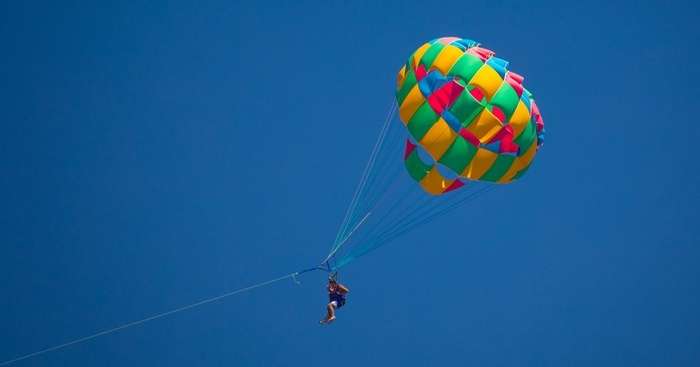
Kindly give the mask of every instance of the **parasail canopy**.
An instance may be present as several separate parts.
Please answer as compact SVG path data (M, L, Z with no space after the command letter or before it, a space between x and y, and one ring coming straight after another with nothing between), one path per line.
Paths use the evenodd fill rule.
M544 122L531 92L523 86L524 77L508 69L508 62L495 56L494 52L472 40L453 37L444 37L427 42L414 51L398 72L394 103L380 133L369 160L329 254L323 263L334 271L409 231L471 201L500 184L510 183L520 178L531 166L544 138ZM398 110L399 121L394 122L394 113Z
M427 192L434 195L442 194L464 186L465 180L509 183L523 175L530 166L544 137L544 123L532 95L523 85L523 76L508 70L508 62L495 56L495 52L482 47L475 41L453 37L443 37L423 44L412 54L398 72L396 94L400 118L410 135L405 144L404 162L409 174ZM426 162L418 150L424 150L430 160Z

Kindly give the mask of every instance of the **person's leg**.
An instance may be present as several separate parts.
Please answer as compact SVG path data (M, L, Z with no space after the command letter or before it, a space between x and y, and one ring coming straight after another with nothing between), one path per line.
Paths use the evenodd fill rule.
M325 319L320 322L324 323L332 322L335 318L335 301L328 303L327 308L327 314Z

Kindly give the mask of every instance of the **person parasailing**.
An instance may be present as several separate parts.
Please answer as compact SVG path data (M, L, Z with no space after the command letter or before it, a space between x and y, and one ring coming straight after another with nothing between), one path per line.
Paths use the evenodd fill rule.
M328 324L332 322L336 319L335 313L336 309L341 308L346 302L346 296L349 290L346 286L337 282L334 275L331 275L328 280L327 289L329 297L329 302L327 305L327 313L325 318L319 321L322 324Z

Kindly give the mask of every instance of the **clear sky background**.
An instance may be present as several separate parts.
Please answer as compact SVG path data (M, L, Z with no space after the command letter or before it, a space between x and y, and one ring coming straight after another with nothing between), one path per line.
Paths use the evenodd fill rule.
M353 292L331 328L317 325L326 301L322 274L309 274L300 286L287 281L21 362L17 366L664 366L700 366L700 255L697 97L698 93L698 5L691 1L569 2L548 1L330 2L287 4L261 1L79 2L9 1L0 6L0 124L0 203L0 362L12 358L315 264L326 255L392 98L396 71L416 47L433 38L452 35L476 39L510 62L536 97L547 126L547 140L526 180L495 191L349 265L341 275Z

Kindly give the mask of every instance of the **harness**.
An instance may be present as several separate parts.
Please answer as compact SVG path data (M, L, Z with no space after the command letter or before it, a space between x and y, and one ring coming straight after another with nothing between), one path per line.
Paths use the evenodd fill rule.
M346 296L343 294L339 292L331 292L333 293L329 293L329 298L330 302L336 301L335 302L337 303L337 307L339 308L343 306L346 302Z

